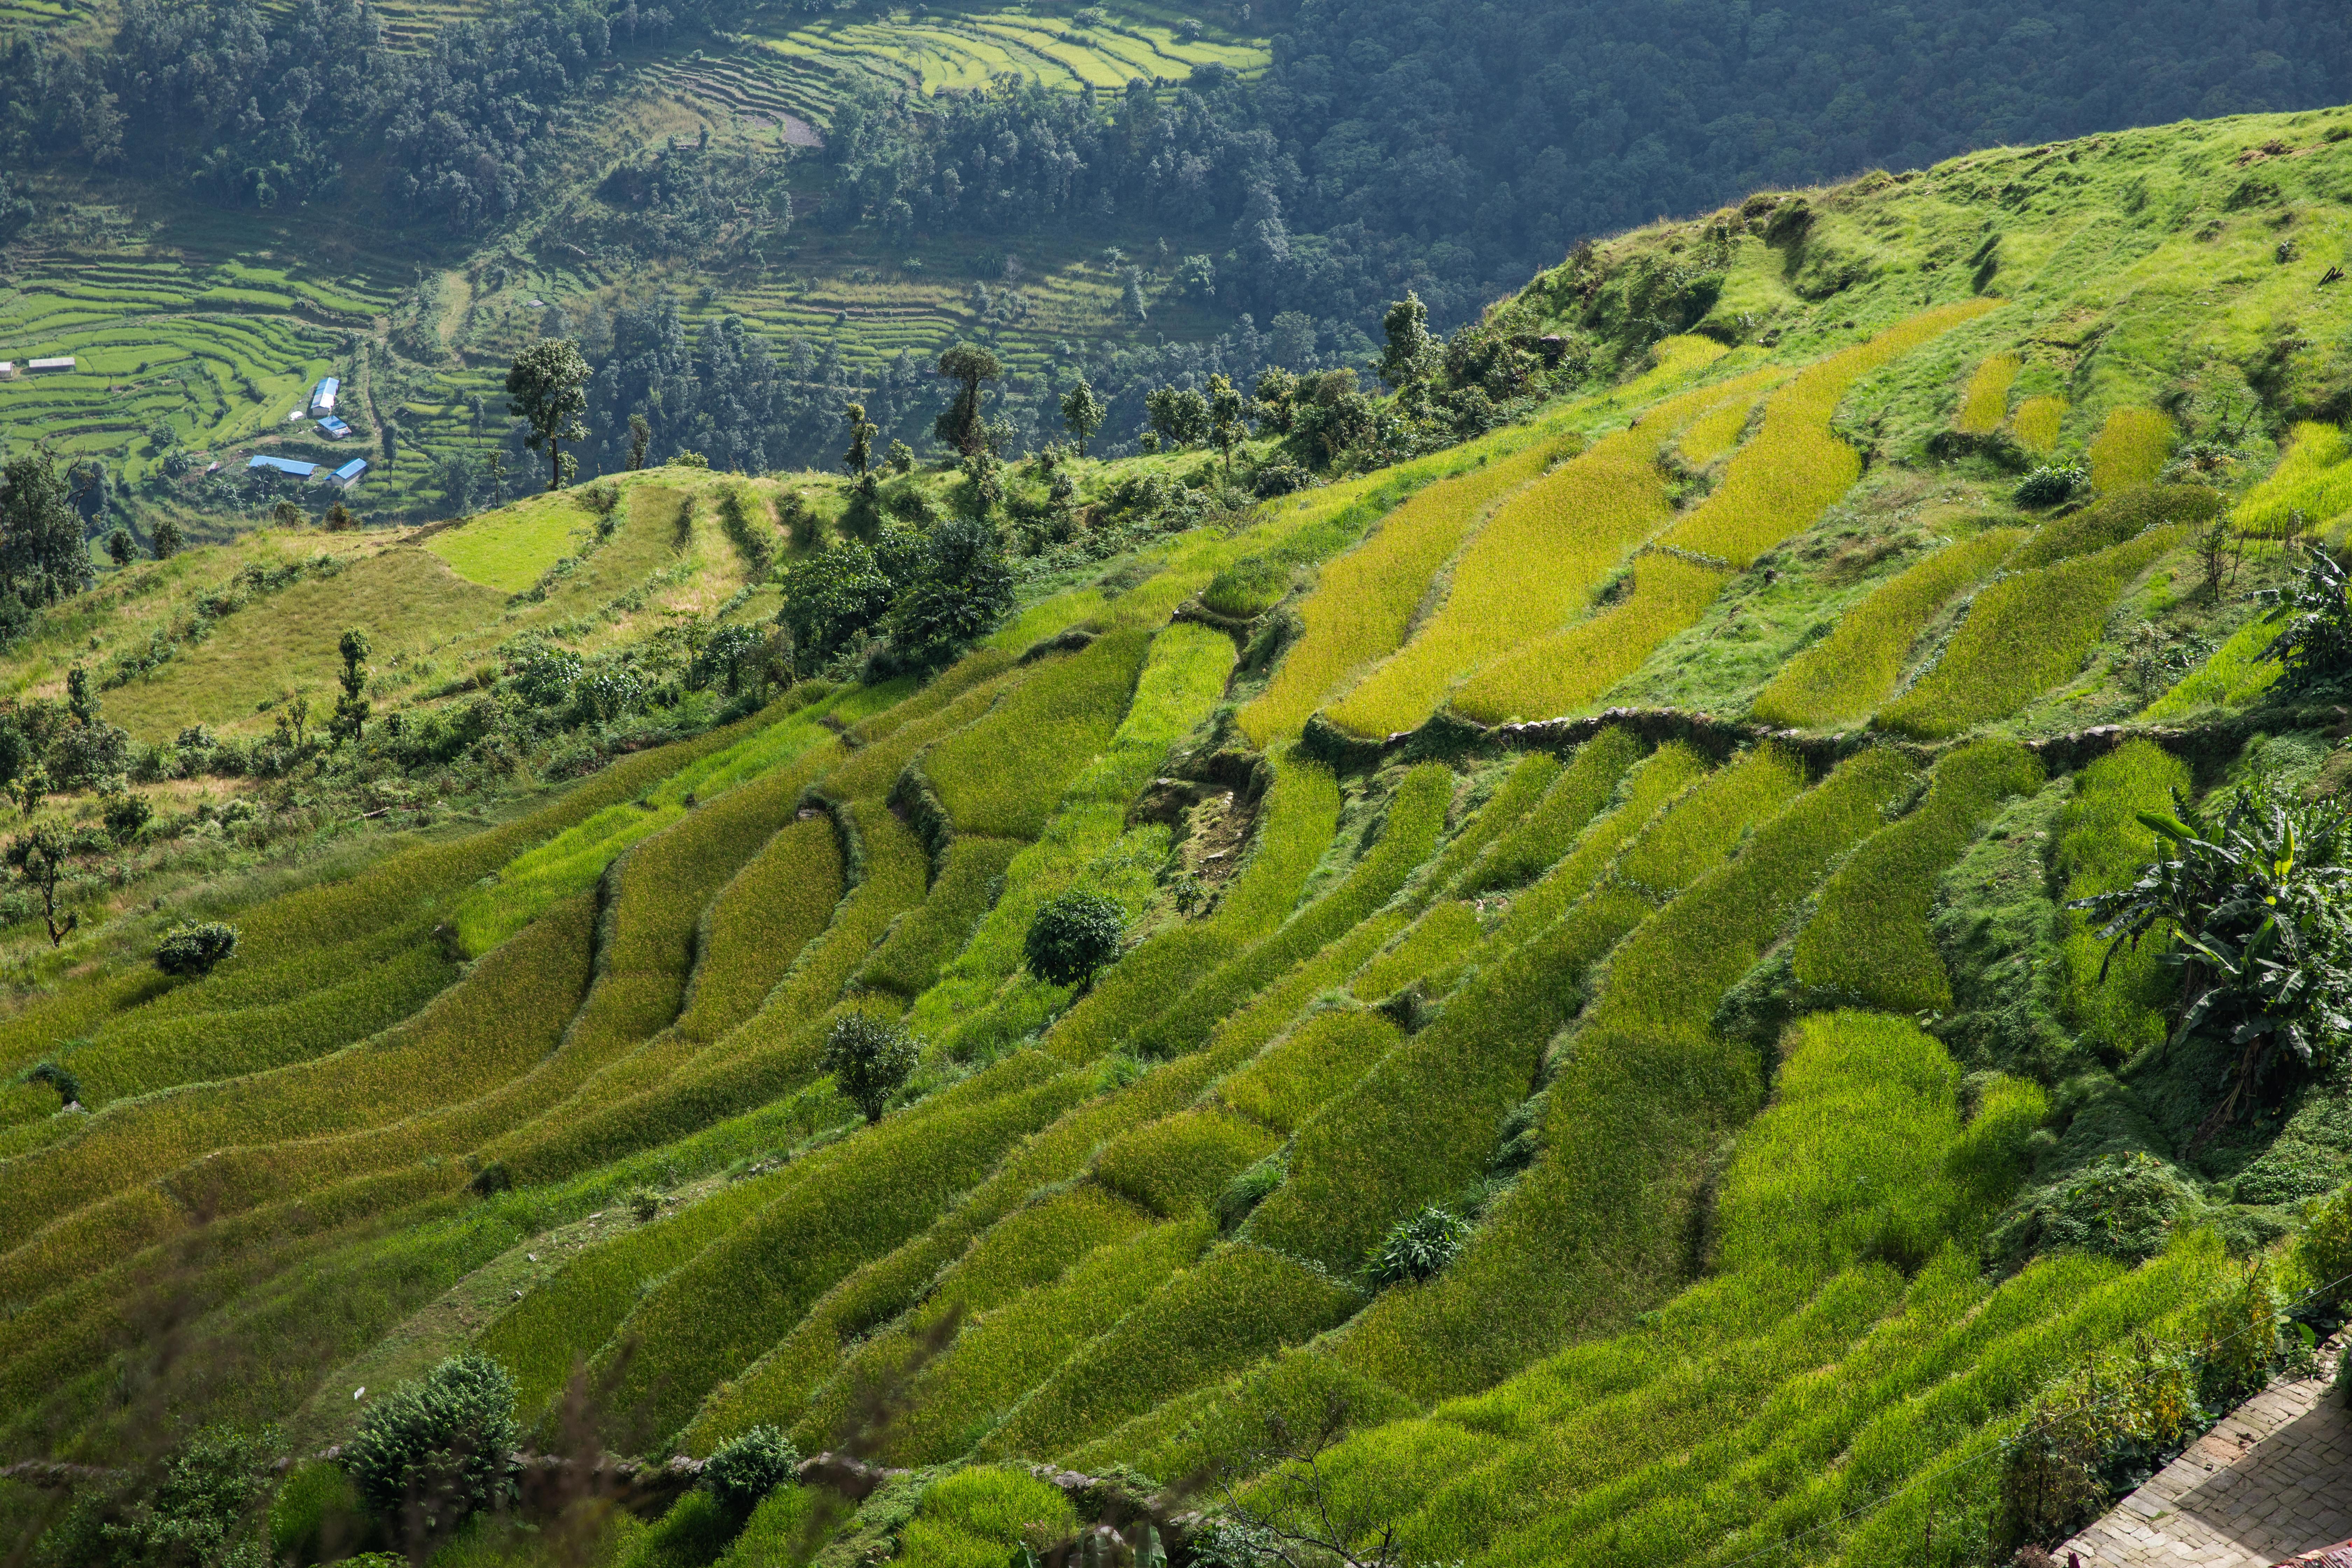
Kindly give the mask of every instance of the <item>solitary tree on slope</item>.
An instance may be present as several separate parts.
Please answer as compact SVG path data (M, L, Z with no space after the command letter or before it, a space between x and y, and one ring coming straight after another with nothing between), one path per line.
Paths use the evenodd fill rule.
M534 452L545 447L551 462L549 491L560 488L563 472L560 442L584 440L589 433L582 417L588 405L587 389L593 373L572 341L551 338L531 345L517 358L505 381L511 414L526 420L530 427L525 445Z

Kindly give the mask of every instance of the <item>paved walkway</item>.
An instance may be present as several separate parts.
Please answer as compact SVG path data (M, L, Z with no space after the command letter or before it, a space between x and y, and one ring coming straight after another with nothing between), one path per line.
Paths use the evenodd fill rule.
M2073 1551L2085 1568L2261 1568L2352 1538L2352 1411L2328 1382L2347 1339L2341 1334L2323 1349L2321 1375L2299 1381L2280 1380L2224 1419L2176 1460L2053 1554L2063 1564Z

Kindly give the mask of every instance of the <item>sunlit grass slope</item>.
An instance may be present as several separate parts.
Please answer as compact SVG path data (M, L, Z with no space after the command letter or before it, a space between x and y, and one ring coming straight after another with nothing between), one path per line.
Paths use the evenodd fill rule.
M150 1418L283 1423L322 1447L398 1378L467 1347L509 1369L532 1439L699 1457L762 1425L813 1450L845 1440L907 1474L831 1523L828 1552L985 1566L1093 1520L1033 1463L1164 1483L1219 1473L1262 1499L1268 1422L1339 1426L1323 1469L1355 1516L1420 1559L1479 1564L1899 1561L1919 1537L1981 1539L2005 1443L2054 1378L2138 1342L2179 1342L2248 1255L2287 1247L2297 1215L2207 1187L2149 1254L2046 1247L1989 1272L1988 1237L2165 1034L2176 971L2155 948L2116 961L2061 901L2127 882L2153 848L2137 815L2256 761L2331 789L2335 738L2271 696L2257 591L2286 581L2278 535L2338 516L2346 444L2325 403L2346 337L2315 262L2280 258L2351 241L2352 145L2315 116L2136 132L1806 193L1808 221L1771 228L1780 200L1621 237L1526 292L1528 324L1630 336L1617 380L1459 445L1083 563L1022 569L1013 614L929 679L801 681L733 722L516 795L505 819L214 891L240 948L208 977L165 977L113 917L73 936L0 1026L0 1458L136 1458ZM771 626L778 598L719 521L723 488L782 484L669 467L412 538L267 532L121 574L8 658L19 698L172 643L101 698L139 739L264 727L289 688L325 693L343 626L370 630L383 716L491 700L518 637L598 653L679 624ZM1117 906L1118 956L1083 986L1047 984L1024 955L1039 906L1075 888ZM843 49L1055 50L1048 25L1009 16L810 26ZM833 1083L823 1046L849 1013L908 1027L916 1065L871 1121ZM1611 289L1707 244L1723 264L1681 334L1610 320ZM763 1506L725 1563L808 1559L806 1494ZM2093 493L2036 510L2013 497L2024 449L2085 466ZM610 1560L650 1564L698 1528L698 1495L668 1521L612 1523ZM797 476L794 550L814 549L846 499L838 480ZM478 1532L441 1563L549 1566L547 1539ZM1417 1279L1387 1250L1400 1223L1452 1231L1461 1246ZM2043 741L2143 712L2222 732ZM252 567L270 583L186 639L173 631ZM1957 266L1997 212L2004 237L1988 275ZM76 1110L28 1069L48 1059L77 1075Z

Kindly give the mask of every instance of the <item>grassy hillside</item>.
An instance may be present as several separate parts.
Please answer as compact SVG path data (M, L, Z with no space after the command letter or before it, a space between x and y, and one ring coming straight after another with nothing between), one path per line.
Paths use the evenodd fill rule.
M1311 1483L1350 1548L1466 1563L2003 1562L2197 1428L2081 1426L2091 1479L2037 1514L2028 1472L2081 1370L2224 1407L2330 1318L2329 1254L2302 1233L2352 1175L2345 1065L2275 1074L2227 1117L2234 1048L2171 1028L2179 977L2153 943L2113 964L2070 900L2129 883L2154 851L2137 814L2261 776L2321 799L2345 780L2340 709L2276 693L2258 603L2348 521L2352 111L2183 124L1777 194L1580 250L1497 311L1499 328L1592 341L1609 383L1453 448L1228 510L1213 451L1070 465L1072 538L1035 531L1036 465L1008 468L1019 603L971 652L930 679L777 680L733 701L683 674L726 627L767 628L819 546L874 525L845 480L664 467L404 534L263 531L112 576L5 661L20 699L54 695L77 661L160 774L121 788L201 816L88 867L69 891L90 918L55 951L26 901L8 932L18 997L0 1028L0 1444L9 1456L132 1468L209 1424L259 1429L293 1461L243 1522L304 1563L382 1543L326 1459L402 1381L469 1348L504 1367L536 1450L704 1458L763 1427L888 1469L844 1499L812 1480L730 1520L707 1491L635 1511L546 1495L436 1546L440 1563L997 1563L1149 1503L1187 1561L1257 1562L1252 1521L1297 1524ZM369 632L373 729L273 774L264 745L298 689L330 702L344 626ZM1036 911L1074 889L1118 907L1121 951L1089 984L1051 984L1024 959ZM837 1085L824 1047L850 1014L910 1029L917 1065L870 1122ZM0 1481L11 1535L68 1552L118 1482L85 1477L79 1493ZM202 978L166 977L149 959L160 928L186 913L234 921L236 954ZM518 729L552 657L582 691L631 670L638 705ZM887 513L941 529L966 480L927 468L876 489ZM506 759L413 748L470 723L530 742ZM261 824L238 879L218 874L222 825ZM247 748L237 768L201 763L194 726ZM86 822L118 791L42 806Z

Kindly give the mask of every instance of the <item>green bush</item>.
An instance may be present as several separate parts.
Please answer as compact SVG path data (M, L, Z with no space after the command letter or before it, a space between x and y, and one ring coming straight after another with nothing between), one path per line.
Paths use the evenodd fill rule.
M705 1464L701 1479L723 1512L733 1521L744 1521L778 1487L796 1483L801 1458L794 1445L773 1426L757 1425L713 1451Z
M2088 469L2074 463L2036 467L2013 489L2012 500L2022 508L2040 509L2058 505L2090 486L2091 479Z
M483 1355L469 1353L444 1361L422 1378L403 1384L365 1409L357 1430L340 1456L364 1504L397 1535L414 1542L445 1537L473 1514L505 1507L516 1499L515 1456L522 1436L514 1417L515 1389L502 1368Z
M2313 1209L2296 1248L2310 1289L2323 1292L2322 1300L2341 1300L2352 1296L2352 1186L2345 1186Z
M46 1084L56 1091L62 1105L80 1102L82 1093L79 1080L70 1069L52 1060L45 1060L33 1067L26 1074L26 1081Z
M833 1075L837 1090L863 1113L869 1123L878 1121L889 1100L906 1081L919 1058L920 1049L909 1033L899 1023L853 1010L836 1018L828 1032L819 1058L820 1068Z
M1433 1204L1393 1226L1372 1253L1367 1268L1376 1284L1387 1286L1424 1281L1440 1272L1458 1256L1470 1232L1470 1223L1443 1207Z
M153 959L160 971L176 977L202 977L235 952L238 939L236 928L221 922L211 921L173 926L159 942Z
M1029 970L1053 985L1085 985L1118 957L1124 929L1124 912L1115 900L1075 889L1041 902L1030 924L1024 946Z

